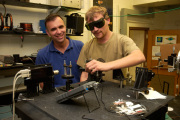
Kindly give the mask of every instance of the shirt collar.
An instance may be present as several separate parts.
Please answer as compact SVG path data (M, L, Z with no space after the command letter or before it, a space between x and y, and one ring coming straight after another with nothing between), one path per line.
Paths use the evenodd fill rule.
M49 49L50 51L59 52L54 46L53 39L50 44ZM65 37L69 40L69 44L66 50L66 51L73 48L72 39L69 38L69 37Z

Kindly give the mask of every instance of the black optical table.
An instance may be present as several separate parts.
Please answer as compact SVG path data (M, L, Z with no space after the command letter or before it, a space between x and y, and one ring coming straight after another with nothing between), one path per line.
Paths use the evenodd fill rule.
M96 91L98 99L100 104L100 108L98 108L99 105L95 95L95 92L92 90L84 95L84 97L82 96L77 97L59 104L56 100L56 96L57 96L64 91L60 91L60 93L56 92L45 94L41 94L38 96L34 97L34 101L21 101L16 103L15 109L16 114L23 120L121 120L141 120L145 119L152 120L165 120L165 114L167 111L168 102L174 98L174 96L169 96L168 95L166 99L152 100L148 100L146 99L142 96L139 97L139 99L135 99L136 97L134 92L129 88L133 88L129 86L125 86L124 88L120 89L118 84L117 84L110 82L104 82L99 85L99 87L94 91ZM120 115L116 113L108 112L112 106L114 101L118 101L116 100L121 99L131 101L135 103L139 103L143 105L147 108L147 113L146 113L142 116L133 116L135 115L129 116L124 115L120 116ZM77 84L74 85L77 86Z

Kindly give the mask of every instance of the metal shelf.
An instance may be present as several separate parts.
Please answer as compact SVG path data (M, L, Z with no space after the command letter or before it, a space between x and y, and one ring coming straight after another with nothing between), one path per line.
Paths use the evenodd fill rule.
M21 34L26 35L43 35L43 36L48 34L44 33L40 33L28 32L16 32L12 30L13 31L0 31L0 35L10 35L8 34L15 35L23 35ZM82 35L70 34L66 34L66 36L84 36Z
M53 9L59 7L57 6L48 5L42 4L32 3L26 2L22 2L15 0L0 0L0 4L11 5L23 7L39 8L42 9Z
M4 35L3 34L5 35L8 34L12 34L17 35L15 34L19 35L17 34L30 35L48 35L45 33L41 33L27 32L18 32L11 30L13 31L0 31L0 35Z

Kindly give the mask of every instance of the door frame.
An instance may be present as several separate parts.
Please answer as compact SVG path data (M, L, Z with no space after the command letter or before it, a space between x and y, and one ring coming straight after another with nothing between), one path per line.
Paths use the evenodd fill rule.
M144 36L144 48L147 48L143 50L144 55L146 59L147 62L147 54L148 40L148 34L149 28L145 27L129 27L129 37L130 35L130 30L141 30L145 31ZM144 64L144 68L145 67L148 65Z

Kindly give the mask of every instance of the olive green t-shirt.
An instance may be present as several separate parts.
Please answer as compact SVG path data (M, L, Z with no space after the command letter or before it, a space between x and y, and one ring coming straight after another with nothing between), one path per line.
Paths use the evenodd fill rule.
M112 35L109 40L105 43L102 44L98 43L96 38L91 39L91 40L86 43L85 44L82 49L79 56L77 63L80 66L84 68L85 66L86 60L93 59L97 59L101 58L106 62L114 61L115 60L120 59L128 55L133 51L139 49L131 38L127 37L127 36L115 33L112 33ZM105 75L103 78L103 80L111 81L115 81L111 78L113 78L112 70L106 72L105 73L104 71Z

